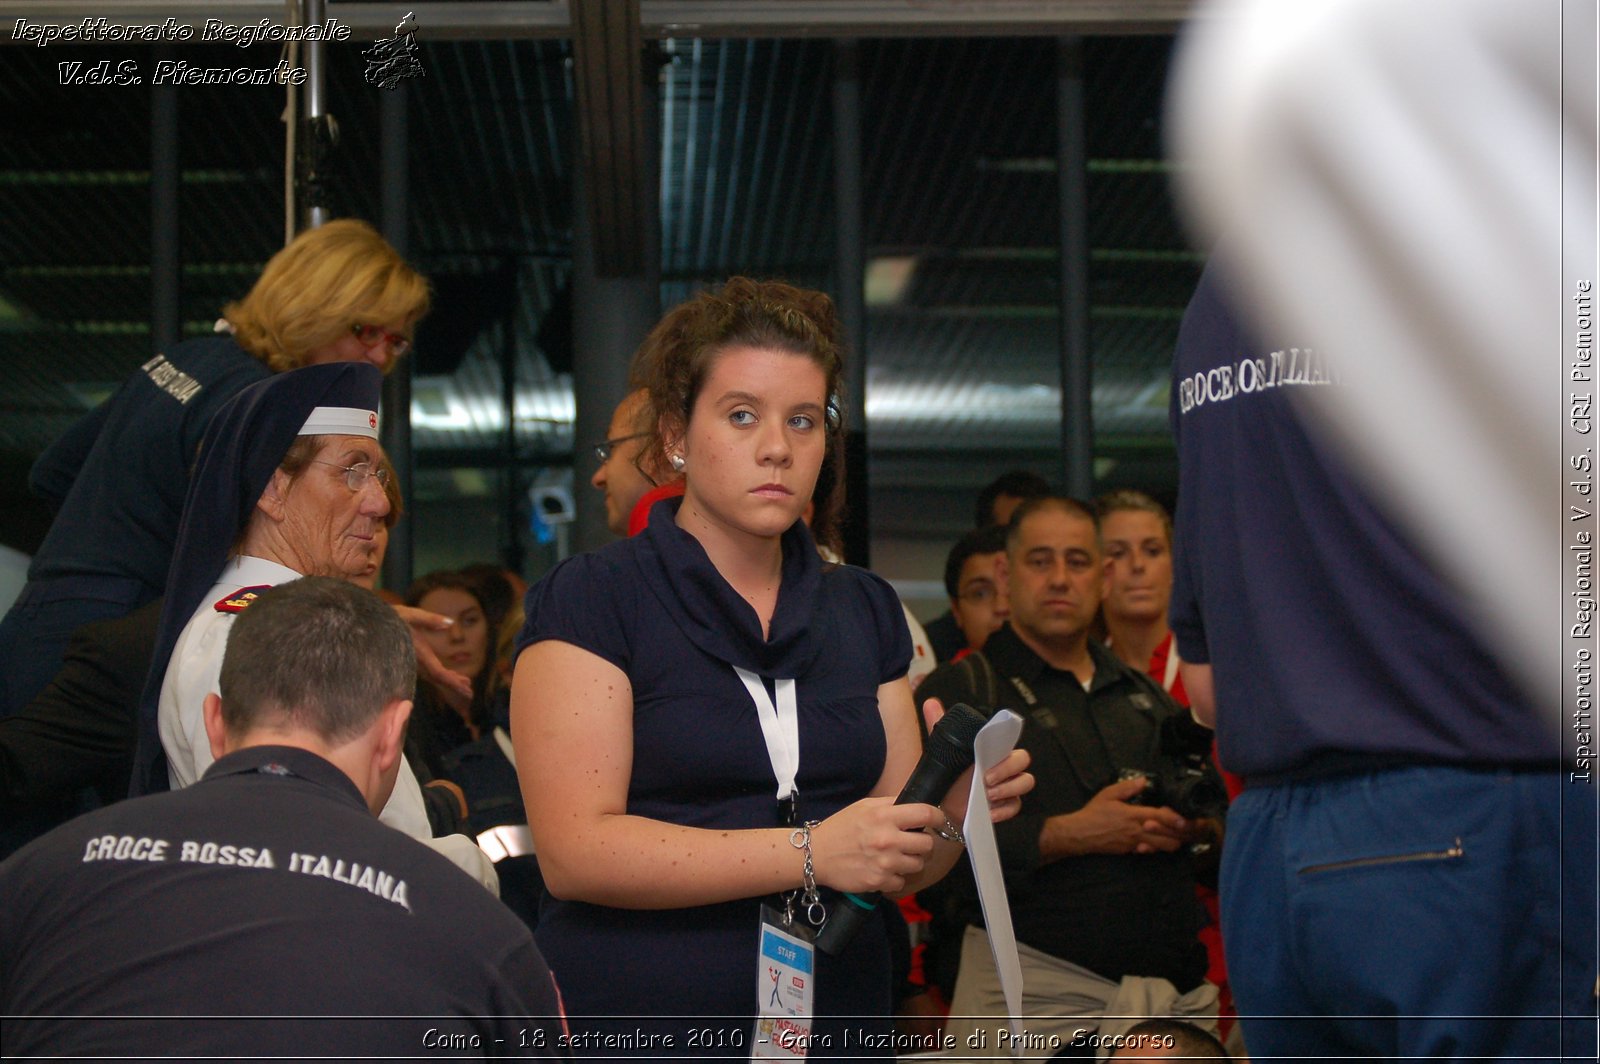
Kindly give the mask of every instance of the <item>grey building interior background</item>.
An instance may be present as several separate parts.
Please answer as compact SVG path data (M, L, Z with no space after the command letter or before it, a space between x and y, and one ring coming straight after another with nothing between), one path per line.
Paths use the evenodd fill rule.
M324 13L352 27L351 40L326 46L323 100L338 139L318 172L328 212L377 223L435 285L435 309L386 395L387 416L409 408L408 528L385 581L474 561L501 560L534 578L562 554L608 538L590 475L633 349L658 311L736 272L827 289L847 312L858 462L849 486L857 521L850 553L894 581L919 615L940 612L943 553L969 525L976 490L1001 471L1026 467L1074 494L1132 485L1171 501L1177 479L1167 427L1168 369L1178 321L1201 266L1173 211L1161 137L1164 79L1186 2L861 0L533 0L395 4L330 2ZM0 3L0 544L24 555L39 542L51 514L25 490L32 458L159 348L162 334L208 332L223 303L242 294L286 236L285 88L151 84L162 58L204 67L272 67L282 44L26 44L14 39L17 18L62 23L101 13L116 22L290 22L295 3ZM421 73L390 91L368 82L362 51L412 12ZM136 63L143 84L69 84L62 64Z

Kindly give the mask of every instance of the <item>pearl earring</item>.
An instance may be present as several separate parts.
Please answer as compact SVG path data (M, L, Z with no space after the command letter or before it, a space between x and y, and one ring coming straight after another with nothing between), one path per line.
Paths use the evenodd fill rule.
M680 454L674 453L668 456L668 460L673 470L680 473L684 471L686 464L684 457Z

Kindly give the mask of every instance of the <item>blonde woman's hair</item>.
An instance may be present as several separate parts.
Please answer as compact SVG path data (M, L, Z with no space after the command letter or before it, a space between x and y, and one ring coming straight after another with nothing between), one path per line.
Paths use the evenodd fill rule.
M308 352L338 341L356 325L400 323L408 330L430 307L428 283L368 223L344 218L304 232L273 256L247 296L224 307L223 315L234 328L235 341L277 373L304 366Z
M1173 522L1170 514L1162 504L1146 493L1134 489L1122 488L1110 491L1097 498L1094 503L1095 514L1100 520L1113 513L1126 511L1147 512L1157 516L1161 522L1169 548L1173 541Z

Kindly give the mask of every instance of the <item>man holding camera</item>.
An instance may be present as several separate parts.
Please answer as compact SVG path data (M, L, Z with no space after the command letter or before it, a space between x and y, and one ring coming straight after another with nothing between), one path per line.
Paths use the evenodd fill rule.
M992 635L981 652L941 668L926 680L918 695L971 704L981 709L1014 708L1025 720L1019 744L1030 752L1037 784L1016 818L995 828L1024 973L1023 1026L1030 1034L1069 1046L1098 1025L1101 1040L1148 1014L1179 1015L1215 1030L1216 988L1203 980L1208 959L1196 935L1204 918L1194 892L1197 852L1215 848L1226 798L1205 754L1211 738L1146 675L1123 664L1089 634L1104 591L1105 572L1094 514L1075 500L1050 496L1022 503L1008 527L1005 564L1011 611L1008 623ZM978 905L969 888L959 908L967 924L947 1035L954 1036L956 1055L996 1055L1006 1010Z

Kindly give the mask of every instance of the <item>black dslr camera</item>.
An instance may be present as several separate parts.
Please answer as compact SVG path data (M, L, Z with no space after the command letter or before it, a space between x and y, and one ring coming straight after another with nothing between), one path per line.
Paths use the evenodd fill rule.
M1187 714L1176 714L1162 721L1158 741L1156 767L1150 770L1123 768L1118 771L1118 779L1145 778L1148 785L1128 802L1150 807L1168 807L1187 819L1222 819L1229 803L1227 793L1210 761L1211 731L1194 722Z

